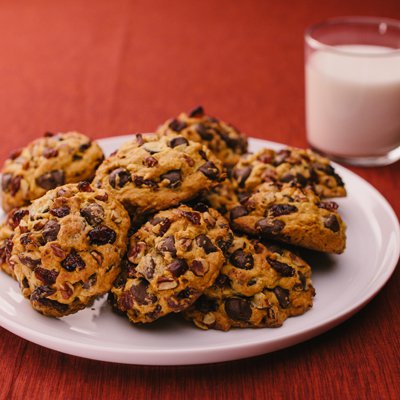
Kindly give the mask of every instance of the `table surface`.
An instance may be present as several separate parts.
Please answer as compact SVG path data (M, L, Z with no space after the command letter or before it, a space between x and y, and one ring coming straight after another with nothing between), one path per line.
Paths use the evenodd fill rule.
M287 2L257 1L119 1L21 1L0 2L0 112L1 162L14 149L47 131L78 130L94 138L153 130L166 119L201 103L209 113L231 122L249 135L302 147L306 146L304 123L303 32L306 25L329 17L343 15L377 15L400 19L400 4L398 0L317 2L309 0ZM398 267L391 279L379 294L359 313L333 330L297 346L255 358L207 366L163 367L131 366L93 361L62 354L28 342L0 328L0 366L1 372L0 399L116 399L120 398L209 399L319 398L330 399L354 398L393 399L400 397L400 292L398 288L400 272ZM400 163L388 167L364 169L351 168L382 192L400 216Z

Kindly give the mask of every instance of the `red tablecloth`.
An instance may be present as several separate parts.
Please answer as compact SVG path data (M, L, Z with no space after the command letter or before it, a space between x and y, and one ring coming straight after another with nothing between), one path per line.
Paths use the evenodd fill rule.
M202 103L209 113L231 122L249 135L299 146L306 146L304 123L303 32L306 25L328 17L344 15L378 15L400 19L400 4L399 0L318 2L309 0L297 1L124 1L120 0L76 1L21 0L0 2L0 159L4 160L11 150L48 131L78 130L95 138L127 133L152 131L167 118ZM0 399L120 399L182 399L195 398L214 399L317 398L332 399L351 398L392 399L400 397L400 325L398 280L400 272L398 268L393 277L379 295L357 315L337 328L310 341L282 351L252 359L211 366L185 367L142 367L102 363L61 354L27 342L0 328ZM380 190L400 216L400 163L385 168L353 169Z

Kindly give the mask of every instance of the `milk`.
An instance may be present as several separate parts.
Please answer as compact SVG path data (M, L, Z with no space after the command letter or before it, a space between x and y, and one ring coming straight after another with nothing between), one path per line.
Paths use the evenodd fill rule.
M308 57L306 68L306 114L307 132L309 143L316 148L332 155L364 157L384 155L400 145L400 53L389 55L390 49L378 46L357 45L335 46L341 52L331 52L323 50L317 50Z

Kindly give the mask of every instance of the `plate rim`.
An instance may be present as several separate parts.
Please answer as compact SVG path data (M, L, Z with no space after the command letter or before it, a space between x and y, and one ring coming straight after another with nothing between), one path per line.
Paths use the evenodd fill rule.
M395 249L385 264L386 266L379 274L377 279L373 281L372 287L360 296L355 304L347 307L339 316L335 315L329 316L316 325L306 327L300 333L296 331L287 334L282 338L278 337L265 341L253 340L225 345L221 348L219 344L198 348L170 348L166 349L150 348L141 349L137 347L127 348L108 346L101 347L97 344L82 343L40 332L33 328L23 326L17 322L9 319L0 313L0 326L14 334L24 339L50 349L75 356L102 361L136 365L196 365L228 361L264 354L294 345L314 337L342 323L356 313L375 297L390 279L396 268L400 254L400 225L396 214L387 199L371 184L366 180L352 171L339 164L332 162L338 173L342 170L354 179L361 181L373 195L378 202L381 210L385 211L393 225L395 238ZM272 148L291 147L285 144L262 139L249 137L249 144ZM110 142L129 140L134 135L122 135L96 139L101 146L105 146ZM146 362L135 360L135 355L157 355L161 357L157 364L151 359ZM247 355L238 357L234 355L221 357L219 354L238 349L250 351ZM195 355L210 352L214 352L210 357L194 362L187 362ZM175 362L168 361L170 355L177 356ZM262 347L272 347L272 350L263 351ZM114 355L124 356L116 360ZM184 356L181 361L178 356ZM63 346L68 346L64 351Z

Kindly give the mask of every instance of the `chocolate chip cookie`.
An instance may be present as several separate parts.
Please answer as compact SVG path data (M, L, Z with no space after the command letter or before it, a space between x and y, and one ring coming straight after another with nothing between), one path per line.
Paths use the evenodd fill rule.
M258 186L264 182L280 182L282 183L293 182L302 186L311 186L321 198L336 197L341 197L346 196L346 191L341 177L337 174L327 158L322 157L310 150L297 149L293 148L286 148L279 151L275 151L271 149L263 149L254 154L244 155L232 171L232 179L235 184L238 191L247 192L253 192Z
M29 205L31 201L40 197L49 190L67 183L73 183L93 178L95 170L104 158L102 150L96 142L92 142L88 137L76 132L49 134L32 142L22 149L14 152L5 163L1 172L2 205L5 211Z
M123 206L101 189L95 190L87 181L76 184L69 184L52 190L33 202L19 221L12 240L13 246L9 261L20 285L23 295L29 299L34 309L48 316L61 317L78 311L89 305L99 296L109 291L114 280L120 271L121 260L126 250L127 234L129 227L129 217Z
M239 231L285 242L290 244L324 252L343 253L346 244L345 225L337 211L338 205L331 201L322 201L311 188L303 188L298 185L291 183L282 184L278 183L265 183L258 187L257 191L249 196L242 198L242 203L230 211L230 219L233 228Z
M94 183L96 187L105 189L114 197L123 203L130 214L138 215L154 212L174 206L181 202L196 197L201 191L207 191L225 179L225 174L221 162L204 146L199 143L189 141L183 136L171 136L143 135L137 134L134 139L124 145L114 154L104 161L96 173Z
M134 323L149 323L171 312L179 312L191 305L207 287L211 286L225 261L223 251L229 247L232 239L232 235L227 222L216 210L202 206L198 211L186 206L182 206L158 213L135 234L131 237L127 258L123 264L121 273L114 283L109 299L114 308L122 314L126 314L130 321Z
M204 196L203 201L210 205L213 208L220 212L223 216L229 217L229 212L234 208L240 204L239 200L240 194L238 195L234 189L234 187L229 179L226 180L214 188L207 194Z
M157 133L163 135L167 135L171 133L179 134L189 140L201 143L205 145L223 162L225 166L230 167L234 166L238 161L240 155L246 153L248 147L247 138L232 126L218 119L205 115L203 108L199 106L187 114L182 112L177 118L166 121L163 125L158 128Z
M280 327L288 317L302 314L312 307L315 291L311 282L311 268L306 262L292 252L276 245L268 244L263 244L257 240L251 240L243 236L236 236L227 254L227 261L222 268L221 272L212 286L205 290L204 294L189 308L184 313L185 318L193 321L196 326L202 329L216 329L226 331L233 327L246 328Z

